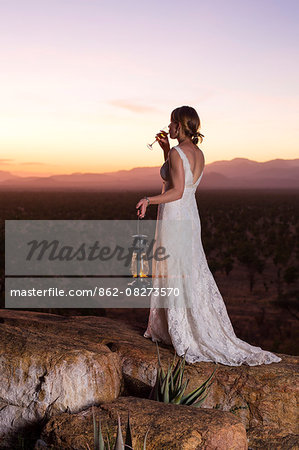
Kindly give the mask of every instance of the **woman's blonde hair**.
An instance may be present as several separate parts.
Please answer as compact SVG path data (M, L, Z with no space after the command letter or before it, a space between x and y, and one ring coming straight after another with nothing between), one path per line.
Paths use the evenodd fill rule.
M185 134L187 136L191 138L193 143L197 145L199 138L201 143L204 136L199 132L200 126L200 119L195 109L189 106L182 106L173 110L171 114L171 120L175 122L180 123Z

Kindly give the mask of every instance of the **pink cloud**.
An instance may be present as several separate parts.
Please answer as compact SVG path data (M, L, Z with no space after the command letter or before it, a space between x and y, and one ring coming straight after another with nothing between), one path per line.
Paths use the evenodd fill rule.
M113 100L108 103L110 104L117 107L129 110L129 111L139 113L144 113L148 112L157 111L157 108L151 107L152 106L143 105L135 103L125 100Z
M48 166L49 164L38 162L22 162L24 163L20 163L20 165L44 165Z

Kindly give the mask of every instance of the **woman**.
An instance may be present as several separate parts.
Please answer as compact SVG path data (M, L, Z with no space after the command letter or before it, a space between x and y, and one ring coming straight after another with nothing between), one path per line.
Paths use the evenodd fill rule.
M151 306L148 324L144 337L167 344L172 344L179 356L186 354L186 362L190 364L202 361L219 363L231 366L237 366L244 364L251 366L281 361L281 358L270 352L242 341L235 334L222 297L207 263L201 240L201 225L195 197L196 189L202 177L205 162L203 153L196 145L203 136L199 133L200 121L197 113L192 107L183 106L171 112L171 121L169 127L169 138L177 139L179 144L170 149L168 137L159 132L156 137L164 152L165 161L160 171L164 186L161 194L141 199L136 205L138 217L143 218L149 204L159 204L155 240L155 246L165 246L169 255L176 255L171 265L170 260L153 261L153 285L160 293L162 287L178 287L179 296L172 294L166 298L170 307L163 308L164 295L151 295ZM179 236L175 233L173 223L188 223L192 226L181 230ZM192 251L178 250L181 240L185 241L183 247L189 243Z

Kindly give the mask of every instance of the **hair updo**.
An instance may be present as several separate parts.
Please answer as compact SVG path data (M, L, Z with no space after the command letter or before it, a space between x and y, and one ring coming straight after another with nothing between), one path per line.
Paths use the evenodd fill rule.
M176 108L172 111L171 115L171 119L175 122L180 123L184 132L186 136L190 137L193 143L197 145L200 138L200 142L202 142L204 136L199 132L200 126L200 120L198 115L195 109L189 106L184 106Z

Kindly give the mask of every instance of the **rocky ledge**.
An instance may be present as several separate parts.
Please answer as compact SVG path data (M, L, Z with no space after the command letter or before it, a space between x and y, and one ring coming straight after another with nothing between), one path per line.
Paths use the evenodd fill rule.
M123 436L125 436L128 413L130 413L130 423L134 437L133 442L133 447L143 442L146 432L148 431L146 449L175 449L179 450L210 449L246 450L248 446L246 431L242 423L232 413L198 408L182 405L165 404L151 400L138 398L129 396L130 397L120 397L112 402L106 403L94 408L95 416L100 418L104 436L106 436L105 430L109 430L110 436L115 435L117 426L117 415L120 416ZM43 442L51 442L58 449L87 449L93 439L93 418L91 408L89 409L76 414L70 414L64 413L55 417L46 424L41 436Z
M282 362L267 365L234 367L218 364L210 392L200 408L190 406L166 404L147 399L151 388L154 383L158 367L156 346L151 340L145 339L136 327L106 317L84 316L63 316L30 311L10 310L2 309L0 316L0 448L12 448L18 436L29 430L36 430L48 446L75 449L92 448L93 439L91 406L95 404L105 423L115 431L117 411L125 428L128 410L132 421L132 431L140 441L149 426L147 449L230 449L263 448L288 449L298 448L297 402L298 398L298 357L281 354ZM190 379L187 393L202 383L214 370L216 364L203 362L185 366L185 377ZM159 344L160 354L164 369L173 360L174 352L172 347Z

